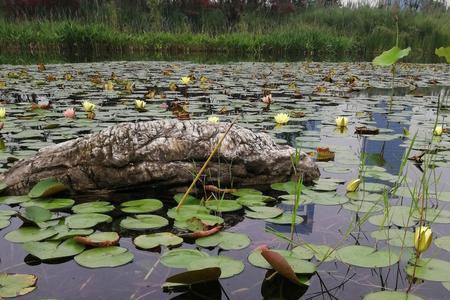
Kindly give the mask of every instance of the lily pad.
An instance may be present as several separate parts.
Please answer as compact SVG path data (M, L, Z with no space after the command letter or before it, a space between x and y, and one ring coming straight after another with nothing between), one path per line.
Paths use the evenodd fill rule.
M448 270L450 270L450 263L446 261L435 258L422 258L417 260L417 264L415 259L412 259L410 263L406 268L407 275L413 276L414 272L414 263L416 263L415 277L421 279L425 280L443 282L448 281Z
M187 268L189 271L205 269L206 268L218 267L221 269L221 273L220 278L228 278L236 275L240 273L244 270L244 265L241 261L225 256L213 256L207 257L201 259L197 259L189 263Z
M394 264L399 261L399 254L391 250L378 250L374 248L366 246L353 245L341 248L336 251L336 259L337 259L345 263L359 267L371 268L386 267Z
M69 216L65 219L65 223L69 228L76 229L81 229L90 228L104 222L109 223L113 220L112 219L111 217L107 215L95 213L85 213L83 214L76 214Z
M256 206L248 207L249 210L246 210L246 216L250 218L259 219L272 219L277 217L283 214L283 210L279 208L275 207Z
M210 200L205 203L205 205L207 208L217 212L229 212L236 211L242 209L242 207L237 201L233 200Z
M296 274L310 274L316 272L316 266L312 263L306 260L303 260L296 257L295 253L285 250L275 250L271 249L271 251L275 251L283 256L292 268ZM260 251L253 251L248 257L248 261L253 265L257 267L268 269L272 269L271 265L267 262L265 258L262 256Z
M59 193L59 192L67 190L68 188L66 185L60 182L53 178L48 178L37 183L30 191L28 195L31 198L41 198L50 196Z
M134 259L134 255L125 248L116 246L112 246L108 247L103 247L95 248L85 251L79 255L75 256L74 260L80 265L84 267L91 268L114 267L120 266L126 264L130 262Z
M97 201L95 202L89 202L76 205L72 207L72 211L77 214L86 213L106 213L111 211L114 210L114 206L110 203L105 201Z
M400 49L400 48L396 46L382 53L382 54L374 58L375 59L371 62L375 65L382 66L389 66L395 63L400 59L408 55L411 50L411 48L409 47L404 49Z
M37 223L44 222L51 219L53 215L50 211L44 208L39 207L35 206L30 206L25 209L25 211L22 216L27 219L37 224Z
M133 240L134 244L138 247L142 249L151 249L157 247L161 245L166 246L176 246L182 243L183 239L169 232L160 232L162 233L157 233L142 235L140 235Z
M68 239L62 242L57 241L35 242L28 242L23 245L24 250L29 253L37 257L42 260L56 259L59 258L74 256L82 252L85 248L85 246L79 244L72 239Z
M45 229L41 229L36 227L22 227L18 229L13 231L12 231L5 235L5 239L11 242L18 243L22 243L36 241L40 241L53 236L58 232L50 228Z
M434 242L437 247L447 251L450 252L450 236L442 236L444 237L437 238Z
M219 232L207 237L198 238L196 241L196 245L203 247L214 247L218 246L224 250L237 250L246 248L250 244L250 240L246 234L239 233L223 232Z
M161 263L167 267L176 268L187 268L192 261L197 260L202 260L210 256L207 253L192 249L175 249L164 253L161 257Z
M7 298L12 298L25 295L35 290L36 288L35 286L37 279L36 275L26 274L14 274L0 273L0 297Z
M399 229L392 228L390 229L383 229L372 232L371 236L377 240L387 240L390 245L400 247L414 247L414 233L410 231L407 231Z
M120 226L123 228L136 230L151 229L155 229L163 227L168 225L169 224L168 220L163 217L156 215L138 215L134 217L128 217L124 219L120 222Z
M378 291L380 292L376 292L365 295L366 296L362 299L365 300L423 300L422 298L417 296L410 293L403 292L399 291Z
M142 199L138 200L134 200L121 203L121 209L123 212L130 213L149 213L154 212L162 208L163 207L163 203L159 200L155 199Z
M44 208L50 210L56 210L68 208L72 206L75 202L74 200L70 199L59 198L57 199L53 199L47 198L49 199L36 199L29 201L21 203L21 206L24 207L36 206Z
M283 214L277 217L268 219L265 219L265 221L275 224L284 225L291 225L293 221L293 215L290 213L283 213ZM301 224L304 220L302 217L297 215L295 218L295 224Z
M24 202L29 201L32 199L28 196L2 196L4 197L0 197L0 203L1 203L9 205L18 204Z

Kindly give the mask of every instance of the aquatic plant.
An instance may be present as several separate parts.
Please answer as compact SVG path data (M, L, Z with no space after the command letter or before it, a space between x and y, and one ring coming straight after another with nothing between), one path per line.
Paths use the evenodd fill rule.
M146 102L142 100L135 100L135 108L138 110L144 110L145 108Z
M85 112L92 113L95 109L96 105L93 103L89 101L85 100L86 101L83 101L82 105L85 111Z
M275 121L277 125L278 124L282 125L287 124L290 118L288 114L284 113L279 113L273 117Z
M344 128L347 127L348 123L348 118L346 117L340 116L335 119L336 125L336 126L340 128Z
M71 119L74 119L76 117L76 113L74 108L70 108L66 109L63 113L64 117Z
M212 116L208 117L208 122L214 124L215 124L219 123L220 119L216 116Z

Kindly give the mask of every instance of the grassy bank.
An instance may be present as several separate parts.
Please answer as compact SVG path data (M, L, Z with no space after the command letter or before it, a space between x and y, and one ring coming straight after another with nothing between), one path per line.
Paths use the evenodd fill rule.
M342 60L342 56L354 60L369 60L383 50L392 47L395 42L395 22L392 14L389 10L364 7L355 9L337 7L309 9L284 16L275 16L260 12L244 12L237 23L231 29L220 22L205 21L200 25L194 25L187 19L169 27L160 27L162 21L146 25L143 19L137 23L113 20L104 16L87 20L76 18L65 19L59 18L39 18L14 20L0 19L0 54L23 53L61 53L85 51L89 53L100 53L117 52L133 54L149 51L157 53L215 53L263 55L286 55L325 60ZM435 48L450 44L450 11L438 11L423 13L408 10L399 12L399 26L400 30L399 43L401 47L411 46L412 51L407 60L417 62L431 62L438 61L433 54Z

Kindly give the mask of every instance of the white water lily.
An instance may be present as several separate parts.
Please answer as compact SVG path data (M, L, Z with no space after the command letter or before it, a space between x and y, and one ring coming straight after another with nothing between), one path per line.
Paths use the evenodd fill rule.
M138 110L143 110L145 108L146 102L142 100L135 100L135 108Z
M278 113L274 118L276 123L281 125L284 124L288 123L288 122L290 118L288 114L284 113Z
M216 124L219 123L220 120L219 119L217 116L210 116L208 119L208 123Z
M434 129L433 131L433 135L437 136L441 136L443 132L443 127L441 125L437 125Z

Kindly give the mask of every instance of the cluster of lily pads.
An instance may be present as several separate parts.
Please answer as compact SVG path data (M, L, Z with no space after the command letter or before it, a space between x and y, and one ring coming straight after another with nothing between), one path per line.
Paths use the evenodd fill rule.
M38 260L47 261L72 259L82 267L92 268L121 266L132 261L138 249L148 251L161 248L160 263L178 273L197 274L197 283L207 280L237 276L249 268L280 269L266 253L270 251L280 254L298 277L300 286L311 284L315 279L314 275L328 271L336 260L350 266L375 269L401 264L400 271L423 280L443 282L443 287L449 287L445 274L449 263L429 250L416 262L410 260L414 247L414 229L421 217L417 209L410 210L409 201L415 191L410 181L388 194L388 206L385 195L398 179L398 170L382 162L389 159L389 145L394 144L403 151L409 147L416 132L413 150L429 150L423 161L441 170L449 168L446 102L440 115L441 134L433 138L436 101L432 88L450 85L449 67L444 65L417 65L397 64L397 85L407 91L405 96L395 98L389 107L391 81L387 70L367 64L330 64L310 63L288 64L240 64L203 66L191 64L126 62L122 63L29 67L5 66L0 73L0 96L4 103L1 161L5 170L18 159L29 156L42 147L85 135L119 122L132 122L164 118L201 119L216 123L231 120L237 114L242 115L239 124L253 130L264 130L273 136L278 143L287 143L308 152L319 160L322 176L313 186L303 187L299 196L297 182L277 183L271 186L275 193L268 195L254 189L240 189L225 195L219 194L208 200L191 197L177 210L174 206L182 197L176 194L174 204L167 207L159 199L140 199L119 203L112 203L106 200L78 204L73 198L48 194L47 190L58 191L59 183L52 181L40 183L29 195L0 197L0 225L7 241L21 244L24 250ZM269 250L256 249L250 232L237 232L227 220L229 215L239 215L246 221L273 228L302 226L304 220L293 209L298 205L333 209L333 213L343 213L344 223L356 231L349 219L358 218L367 222L359 222L368 238L350 246L348 234L340 233L341 242L312 242L306 237L287 242L289 249L276 244L269 244ZM425 221L433 224L433 247L449 251L449 237L439 231L438 227L450 223L450 213L441 207L450 200L448 192L442 192L439 184L438 193L431 195L431 201L440 205L426 208ZM1 273L0 278L0 297L9 297L33 291L37 276ZM368 293L366 299L397 299L405 296L406 287L396 291ZM347 192L343 185L358 176L355 172L361 172L362 182L355 191ZM133 232L135 249L119 246L125 232ZM372 156L360 145L364 143L371 145L385 145L386 149ZM361 126L378 130L378 134L355 135L352 130ZM10 220L17 217L24 222L20 228L11 230ZM165 284L172 289L174 284L186 286L187 281L178 278ZM234 254L248 248L247 260L238 260ZM361 158L365 153L369 164L361 168ZM213 255L210 248L221 249L220 255ZM112 230L107 224L118 224L117 230ZM412 294L408 293L408 299L420 299ZM212 229L213 235L201 236ZM274 120L284 126L274 126Z

